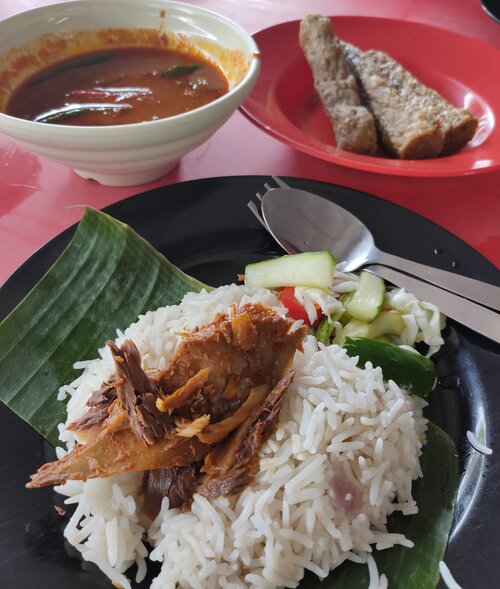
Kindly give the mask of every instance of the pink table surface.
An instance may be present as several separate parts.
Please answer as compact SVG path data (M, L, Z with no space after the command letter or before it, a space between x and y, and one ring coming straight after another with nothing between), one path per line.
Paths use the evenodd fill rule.
M203 145L183 158L176 169L158 181L146 185L127 188L108 188L79 178L69 169L24 151L5 137L0 136L0 284L6 280L30 255L65 228L79 220L82 210L74 205L84 204L102 208L126 197L159 186L200 178L233 175L270 175L293 176L335 183L371 193L419 213L455 234L480 252L498 267L500 263L500 171L447 179L432 179L392 177L353 170L318 160L289 148L258 129L239 112L235 112L229 121ZM251 33L281 22L297 19L309 12L339 15L381 16L431 24L482 40L500 49L500 27L482 10L479 0L387 0L380 2L369 0L286 0L195 0L192 4L202 5L234 20ZM34 7L54 3L54 0L11 0L0 2L0 19Z

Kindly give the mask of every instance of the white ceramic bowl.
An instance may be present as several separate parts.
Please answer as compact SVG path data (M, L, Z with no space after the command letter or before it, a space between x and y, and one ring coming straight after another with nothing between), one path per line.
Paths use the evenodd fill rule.
M40 37L45 34L52 44L54 36L74 39L73 31L94 31L112 28L128 29L147 28L165 32L181 39L187 37L209 57L217 62L229 80L229 92L212 102L191 111L164 119L126 125L81 127L39 123L10 116L0 112L0 132L10 137L23 148L73 168L81 177L94 179L105 185L118 186L136 185L156 179L171 170L182 156L205 141L222 125L247 97L256 82L259 70L259 56L258 49L252 38L237 24L213 12L187 4L158 0L77 0L26 11L0 22L0 111L4 109L8 97L16 85L36 70L36 65L26 65L23 73L13 65L18 57L36 54L40 49ZM77 53L70 42L62 57Z

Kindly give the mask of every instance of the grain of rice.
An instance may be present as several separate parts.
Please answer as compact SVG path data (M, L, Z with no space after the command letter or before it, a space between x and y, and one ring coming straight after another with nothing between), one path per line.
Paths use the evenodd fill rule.
M451 573L448 567L444 562L445 561L440 561L439 565L439 569L443 582L447 585L448 589L461 589L461 586L456 582Z
M488 455L492 454L493 450L484 444L485 443L480 442L474 433L470 431L466 431L466 436L470 444L474 449L483 454Z
M374 559L371 554L367 554L367 560L369 575L370 580L368 589L380 589L380 580L377 567Z
M308 485L317 480L318 470L327 459L326 455L313 456L314 457L297 468L293 476L284 486L285 492L292 493Z
M318 508L316 505L315 512L317 517L319 521L334 541L335 540L341 540L342 535L341 533L325 513L322 508Z

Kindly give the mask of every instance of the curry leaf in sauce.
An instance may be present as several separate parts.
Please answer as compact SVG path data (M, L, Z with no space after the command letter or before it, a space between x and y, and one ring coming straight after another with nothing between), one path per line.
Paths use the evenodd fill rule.
M29 87L44 81L58 74L74 69L82 68L103 63L112 59L112 54L107 52L108 53L102 53L92 54L57 65L44 73L44 74L33 77L28 83Z
M201 66L197 64L193 64L191 65L180 65L166 70L162 70L160 74L162 78L170 78L192 73L198 70Z

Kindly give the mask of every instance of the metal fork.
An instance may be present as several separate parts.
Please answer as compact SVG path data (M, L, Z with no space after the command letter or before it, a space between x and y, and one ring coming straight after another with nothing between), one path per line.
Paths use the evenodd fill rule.
M267 232L274 238L274 236L271 231L264 219L261 212L261 205L263 196L260 192L256 192L256 196L258 199L258 204L251 200L247 204L248 207ZM291 187L284 182L281 178L273 175L272 178L278 185L280 187L286 189ZM274 188L273 186L266 182L264 185L266 192Z

